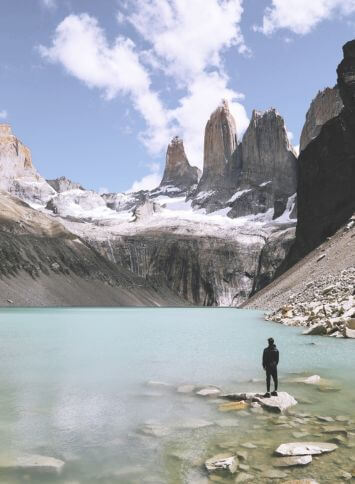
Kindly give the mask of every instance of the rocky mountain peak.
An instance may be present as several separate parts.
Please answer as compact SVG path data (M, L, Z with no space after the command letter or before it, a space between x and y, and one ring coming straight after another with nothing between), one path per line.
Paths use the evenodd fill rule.
M279 190L290 195L296 191L296 157L289 141L285 124L283 119L276 109L272 108L264 112L253 110L252 117L250 123L243 137L242 146L242 185L249 186L258 186L261 184L272 181Z
M318 92L317 96L314 98L306 115L306 120L302 130L300 141L300 151L304 150L311 140L317 137L320 132L322 127L328 120L338 116L343 107L343 103L337 85L333 88L328 87L323 90Z
M7 191L29 202L40 203L45 203L55 192L38 173L32 162L31 152L13 133L10 125L6 124L0 124L0 189Z
M12 136L12 130L10 125L5 123L0 123L0 137L3 137Z
M346 43L343 47L343 51L344 57L342 61L339 65L337 69L338 79L338 83L340 95L347 110L354 112L355 110L355 39Z
M78 183L74 182L66 177L64 176L63 176L58 178L50 180L47 180L47 182L56 192L61 193L65 191L76 189L83 190L85 189Z
M190 165L185 152L183 140L177 136L175 136L168 145L166 156L166 162L163 177L160 186L170 186L179 188L183 190L187 189L198 182L199 173L197 168Z
M237 133L235 120L229 109L228 101L223 100L221 105L212 113L205 127L204 148L204 159L203 174L198 187L199 191L204 190L208 190L216 188L224 188L226 184L229 180L227 176L233 162L233 158L237 148Z

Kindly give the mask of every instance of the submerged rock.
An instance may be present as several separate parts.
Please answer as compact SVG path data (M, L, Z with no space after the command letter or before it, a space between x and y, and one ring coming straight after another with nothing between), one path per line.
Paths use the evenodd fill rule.
M241 483L250 481L254 480L254 475L249 474L244 472L240 472L235 480L235 483Z
M5 471L16 471L20 470L25 471L35 471L47 473L52 473L56 474L61 472L65 466L65 462L59 459L47 456L37 455L23 455L16 457L5 457L7 456L0 457L0 470Z
M195 393L197 394L195 395L206 397L211 396L215 396L220 394L221 392L221 390L216 387L205 387L207 388L203 388Z
M302 479L300 480L289 480L284 482L283 484L318 484L318 482L313 479Z
M249 404L244 401L237 401L239 402L234 402L226 403L219 405L218 409L223 412L236 411L242 410L249 407Z
M237 471L238 463L237 456L229 453L222 453L216 455L209 459L205 462L205 466L208 472L212 472L219 471L223 470L233 474Z
M276 467L286 467L299 466L303 466L308 464L312 462L312 456L310 455L301 455L303 456L298 456L282 457L278 458L273 461L273 465Z
M332 443L326 442L297 442L293 443L288 443L280 445L276 450L276 454L283 456L293 456L312 455L316 455L331 452L337 449L337 445Z

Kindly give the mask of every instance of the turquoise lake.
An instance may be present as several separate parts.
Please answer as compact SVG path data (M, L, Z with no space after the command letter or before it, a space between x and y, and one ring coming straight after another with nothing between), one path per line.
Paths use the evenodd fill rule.
M39 454L59 458L67 462L64 471L58 476L4 472L0 475L0 483L34 482L91 483L211 483L203 469L204 460L227 447L224 442L234 440L232 447L252 442L256 448L248 451L253 463L267 466L276 445L296 440L291 434L300 429L277 427L274 415L218 411L219 403L216 399L177 393L176 387L183 384L216 385L226 391L265 391L264 374L261 364L261 356L268 337L273 336L280 352L280 389L291 393L300 403L293 408L295 412L332 417L346 416L349 429L348 440L332 455L322 457L322 466L315 461L308 468L285 470L290 479L311 476L321 482L344 482L338 475L340 471L351 471L351 455L355 454L352 437L355 414L355 341L302 335L300 328L290 328L264 321L262 313L257 311L229 309L98 308L89 309L0 309L0 455ZM317 374L330 381L324 388L292 382L293 378ZM165 435L157 436L148 435L141 430L147 423L161 426ZM321 440L315 423L300 423L312 437L305 440ZM203 420L212 424L202 428L193 428L192 419ZM250 466L255 482L270 482L258 476L258 471ZM222 476L220 482L234 482L234 477ZM229 426L226 419L234 420L235 426ZM166 384L149 384L150 380Z

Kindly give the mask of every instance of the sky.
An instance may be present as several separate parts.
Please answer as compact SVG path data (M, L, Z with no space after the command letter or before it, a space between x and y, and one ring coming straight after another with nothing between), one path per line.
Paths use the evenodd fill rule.
M10 123L14 132L32 151L33 163L47 180L64 175L90 189L113 192L153 188L159 184L164 167L167 145L174 135L183 137L188 159L192 165L203 167L203 135L210 113L226 98L236 120L239 142L248 124L253 109L264 110L274 106L284 118L292 143L297 146L307 110L311 101L319 90L336 83L336 67L342 57L341 45L355 37L355 0L0 0L0 123Z

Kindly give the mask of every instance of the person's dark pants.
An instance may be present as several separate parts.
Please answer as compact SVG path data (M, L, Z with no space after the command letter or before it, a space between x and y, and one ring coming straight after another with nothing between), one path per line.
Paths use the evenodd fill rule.
M278 387L278 381L277 366L272 366L274 367L266 367L266 380L267 390L268 394L270 391L270 387L271 377L272 377L274 383L275 391L277 391Z

